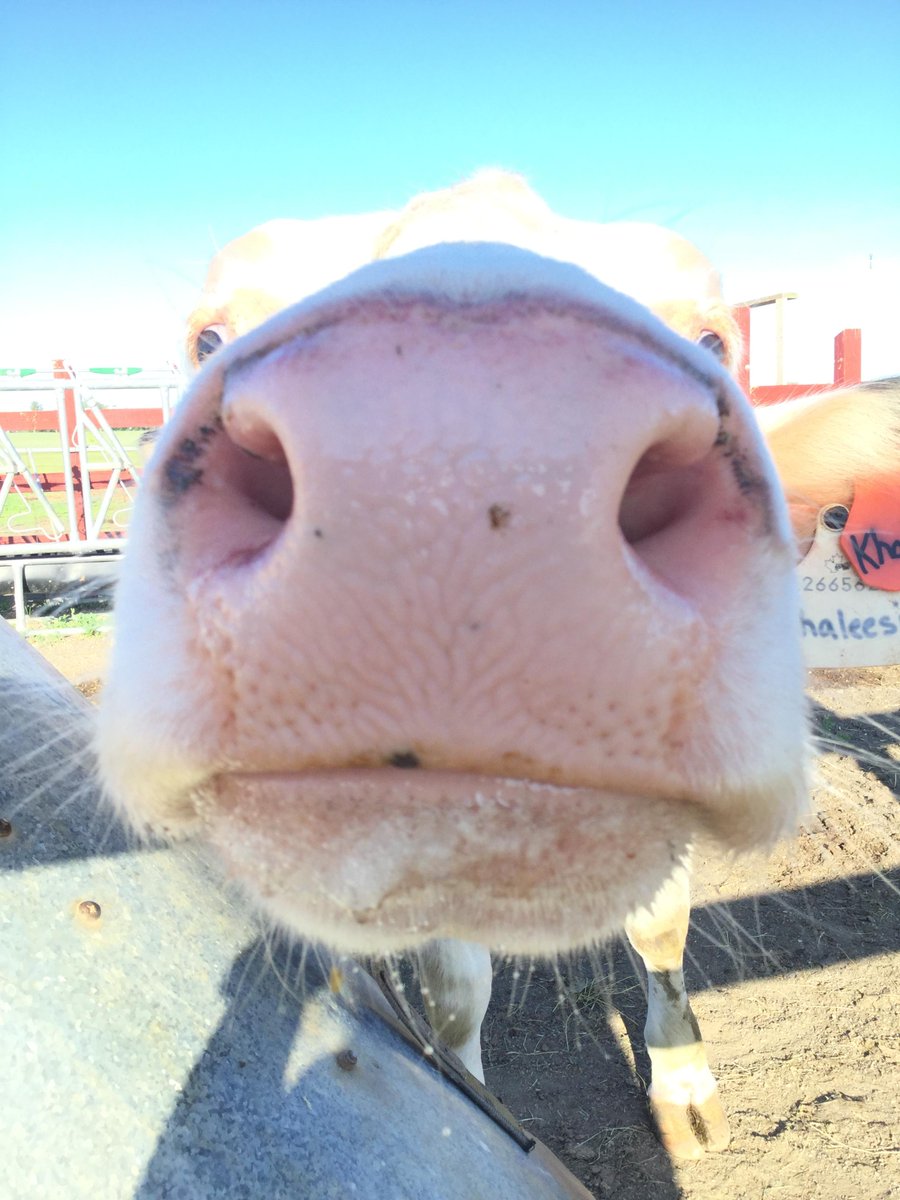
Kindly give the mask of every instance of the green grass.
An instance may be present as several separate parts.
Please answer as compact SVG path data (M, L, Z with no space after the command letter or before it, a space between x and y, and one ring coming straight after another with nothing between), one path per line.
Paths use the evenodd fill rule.
M51 448L59 445L59 434L53 430L32 432L24 431L13 431L8 434L15 445L20 446L25 443L46 448ZM114 431L121 442L125 446L136 446L145 430L144 426L139 428L127 428Z
M100 636L110 631L111 625L109 615L97 612L73 612L57 617L43 619L41 623L41 631L44 636L51 637L56 633L61 636L67 636L74 633L78 633L84 636Z
M16 536L35 528L51 533L50 519L30 492L23 488L22 496L12 491L0 513L0 537ZM133 497L118 487L111 501L103 529L120 528L111 524L114 518L133 505ZM61 490L46 494L52 510L58 515L66 528L68 523L66 496ZM102 493L92 492L92 510L96 512Z
M52 431L26 432L17 431L9 434L11 441L29 469L37 473L62 471L62 455L59 434ZM137 444L145 429L122 429L114 432L125 449L137 453ZM99 467L109 462L106 452L89 437L88 446L88 460L90 465ZM79 462L76 454L73 461Z

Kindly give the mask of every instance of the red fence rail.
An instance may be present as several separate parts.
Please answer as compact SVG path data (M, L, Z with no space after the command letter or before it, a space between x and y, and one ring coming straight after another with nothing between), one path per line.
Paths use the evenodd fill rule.
M55 411L12 411L0 413L0 425L9 432L59 432L59 417ZM107 421L113 429L140 428L154 428L162 425L164 421L164 409L158 406L129 408L108 408L103 411Z

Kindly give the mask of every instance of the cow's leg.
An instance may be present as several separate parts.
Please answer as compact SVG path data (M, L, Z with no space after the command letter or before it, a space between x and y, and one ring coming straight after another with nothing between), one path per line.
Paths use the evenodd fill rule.
M690 912L689 870L680 866L659 892L650 907L638 909L626 922L627 937L646 965L648 977L648 1009L644 1034L653 1072L648 1100L664 1147L673 1156L691 1158L726 1147L730 1137L729 1126L718 1095L716 1082L710 1070L701 1034L685 990L682 965Z
M417 954L420 983L429 1021L436 1033L457 1055L471 1074L483 1083L484 1077L481 1056L481 1026L490 1000L492 980L492 969L489 951L481 945L450 939L442 939L427 944Z

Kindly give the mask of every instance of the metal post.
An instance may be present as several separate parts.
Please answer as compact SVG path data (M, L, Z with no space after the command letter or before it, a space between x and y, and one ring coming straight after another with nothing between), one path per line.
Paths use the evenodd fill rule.
M12 569L14 596L14 605L16 629L21 633L25 633L27 627L24 584L24 563L20 560L13 560L9 563Z
M71 389L60 388L57 394L57 406L59 422L59 431L69 523L68 537L71 542L79 541L79 529L78 514L70 450L70 430L72 426L69 417L69 406L67 401L71 396ZM68 380L70 376L63 360L57 358L54 362L54 378Z
M785 295L781 294L775 298L775 348L776 352L775 375L775 384L784 384L784 328L785 306Z

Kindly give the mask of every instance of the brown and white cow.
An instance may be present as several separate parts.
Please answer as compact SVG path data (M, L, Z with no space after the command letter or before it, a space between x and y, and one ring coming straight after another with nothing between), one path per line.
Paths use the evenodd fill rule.
M543 955L590 943L624 925L649 970L650 1101L667 1148L690 1156L727 1143L727 1126L683 984L681 966L688 915L687 848L698 830L740 849L790 830L806 799L806 721L794 575L795 547L781 488L752 412L725 369L738 358L737 333L712 266L683 238L648 225L597 225L557 218L519 178L491 171L448 191L418 198L399 214L266 224L219 253L189 327L188 352L196 364L215 350L162 436L146 475L119 594L119 633L100 723L100 758L107 789L133 826L174 837L202 833L275 922L353 954L417 950L434 1023L480 1075L479 1029L492 978L486 949ZM782 468L797 459L788 415L772 440Z

